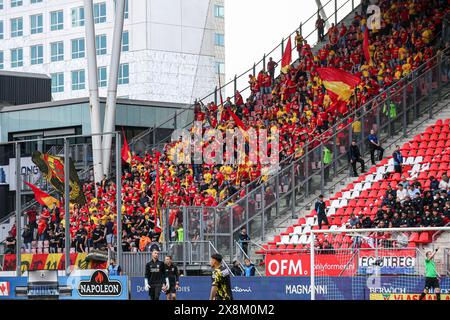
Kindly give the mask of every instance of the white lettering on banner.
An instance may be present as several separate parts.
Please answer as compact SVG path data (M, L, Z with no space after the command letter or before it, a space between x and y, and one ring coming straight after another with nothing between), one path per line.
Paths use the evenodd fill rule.
M369 287L370 294L371 293L379 293L383 294L390 293L405 294L406 292L406 288L392 287Z
M270 275L302 275L303 271L302 270L302 261L300 260L295 261L293 260L289 260L285 259L277 260L274 259L269 262L268 266L268 270Z
M236 286L230 290L232 290L232 292L240 293L241 292L246 292L251 293L252 291L252 289L250 287L246 288L241 288L237 286Z
M329 264L327 263L323 264L317 263L319 264L315 264L315 270L319 271L328 270L352 270L354 269L354 265L352 264L347 264L349 265L343 264Z
M311 285L286 285L285 290L286 294L299 294L297 295L304 294L310 294L311 292ZM318 286L314 286L316 294L328 294L328 289L326 285L316 285Z
M415 257L405 256L386 256L377 258L372 256L359 257L359 267L371 267L375 266L382 267L387 267L408 268L415 268Z
M180 286L179 288L178 286L177 292L191 292L190 287L191 286ZM149 291L145 289L145 286L141 286L137 285L136 288L136 292L139 293L143 292L147 292Z

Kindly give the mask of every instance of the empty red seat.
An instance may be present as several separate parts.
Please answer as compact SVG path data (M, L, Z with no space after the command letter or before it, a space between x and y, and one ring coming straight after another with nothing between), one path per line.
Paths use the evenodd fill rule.
M414 232L410 235L409 240L409 242L417 242L419 239L419 234L418 232Z
M419 240L415 242L425 243L427 243L431 242L430 234L427 232L421 232L419 238Z

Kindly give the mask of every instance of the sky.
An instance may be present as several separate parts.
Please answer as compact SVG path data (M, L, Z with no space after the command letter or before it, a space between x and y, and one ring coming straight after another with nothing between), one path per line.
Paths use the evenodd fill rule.
M239 75L252 67L254 62L261 60L264 54L269 52L277 45L300 25L300 21L305 21L317 11L316 0L225 0L225 62L226 82L234 78L235 73ZM303 26L303 36L314 30L316 16ZM325 5L325 10L328 15L334 8L334 0L327 5L328 0L322 0L322 5ZM281 59L281 50L279 47L272 55L276 62ZM242 82L238 82L238 88L242 88L247 85L248 78L246 75ZM338 0L338 7L346 1ZM227 90L225 94L230 95L232 91ZM292 44L294 47L294 37L292 37ZM263 68L256 68L256 72Z
M241 74L252 67L254 62L261 60L264 54L269 52L277 45L281 42L282 37L287 37L294 29L298 28L301 20L307 16L311 16L316 7L315 0L225 0L225 70L227 82L233 78L235 74ZM277 60L281 58L281 48L271 55Z

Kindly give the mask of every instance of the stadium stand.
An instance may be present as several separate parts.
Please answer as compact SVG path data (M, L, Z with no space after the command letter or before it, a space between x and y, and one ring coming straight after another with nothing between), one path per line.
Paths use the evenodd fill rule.
M246 126L265 128L276 127L280 132L280 161L290 158L296 159L304 153L303 147L309 142L314 147L330 135L328 128L351 112L359 108L384 89L406 77L425 62L433 64L430 60L437 52L436 42L442 27L443 18L449 11L448 7L444 10L437 9L440 1L394 1L380 0L379 5L383 11L382 28L379 32L371 32L370 38L373 66L365 61L362 46L366 18L356 12L350 25L341 24L328 31L328 39L315 56L307 42L298 37L299 59L292 64L288 73L273 79L263 71L249 78L252 93L245 101L238 91L234 97L234 104L229 97L225 102ZM133 154L131 165L124 169L122 180L123 200L123 237L122 248L126 251L145 250L160 233L159 219L153 206L156 158L160 159L159 164L162 180L163 207L231 205L246 194L246 185L249 189L268 179L261 165L248 164L237 166L203 166L172 165L176 143L167 143L160 157L149 151L142 155ZM109 235L115 232L117 226L113 226L115 213L115 184L106 180L96 189L93 183L86 183L83 188L89 204L81 208L75 205L71 211L71 234L78 253L93 247L92 236L97 224ZM329 200L332 228L343 227L352 212L358 213L360 209L369 203L378 204L387 184L400 181L401 177L394 175L388 180L381 180L384 173L391 172L391 160L383 160L375 170L361 177L340 194ZM58 243L57 250L62 248L64 223L57 216L56 212L63 215L63 210L56 211L43 208L28 212L34 232L30 252L45 252L50 250L50 243ZM325 89L315 69L320 66L341 68L360 77L361 82L353 97L344 105L335 103ZM425 165L441 165L427 159L437 154L430 155L425 146L429 144L436 145L435 151L447 152L445 138L441 139L441 128L449 128L447 122L429 136L430 140L418 140L414 142L421 148L403 149L404 153L409 152L406 165L413 167L408 171L411 177L417 172L419 180L423 180ZM313 213L268 244L269 248L300 247L306 245L308 228L315 228L315 218ZM236 122L226 114L219 119L219 106L210 102L206 107L198 104L195 109L195 119L204 123L206 127L236 128ZM173 210L169 222L175 231L182 223L179 211ZM373 218L377 213L378 207L363 213ZM427 236L417 235L418 240L425 241Z
M329 226L323 226L324 229L343 230L354 228L374 228L436 226L443 226L450 222L450 189L448 184L450 153L450 119L440 120L402 146L401 150L404 160L402 173L395 173L392 156L386 158L332 197L327 201ZM304 218L300 218L297 224L292 226L269 242L259 254L281 253L284 249L291 253L310 248L310 229L318 229L316 212L314 210ZM355 244L352 238L344 233L338 235L330 234L326 235L322 234L318 235L316 245L320 249L325 241L334 249L343 248L352 248ZM434 232L415 232L409 235L408 247L414 247L418 244L430 243ZM389 240L391 235L386 233L382 236ZM405 195L398 190L405 188Z

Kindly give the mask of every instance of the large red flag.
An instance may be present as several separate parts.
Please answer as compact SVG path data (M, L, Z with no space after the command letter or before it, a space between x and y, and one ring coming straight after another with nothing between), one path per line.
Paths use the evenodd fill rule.
M25 181L24 182L25 184L29 186L32 190L34 194L35 198L36 201L42 205L52 208L52 207L55 202L58 208L60 204L58 200L40 189L34 185Z
M371 64L371 61L369 49L369 31L367 26L366 26L364 34L363 46L363 50L366 62L369 64Z
M284 73L287 73L292 59L292 52L291 37L289 37L288 40L282 59L281 71Z
M123 133L123 137L124 141L121 151L121 156L124 162L131 164L131 160L132 160L130 149L124 132L122 129Z
M337 99L344 101L348 101L353 93L353 89L358 85L360 81L359 77L340 69L329 67L322 68L317 68L317 72L322 80L323 84L328 91L333 93L337 95Z

